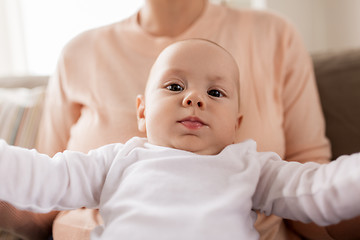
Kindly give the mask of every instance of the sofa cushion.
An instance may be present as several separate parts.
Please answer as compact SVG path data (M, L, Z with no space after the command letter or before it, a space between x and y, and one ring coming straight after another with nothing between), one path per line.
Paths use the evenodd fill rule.
M339 155L360 152L360 50L347 51L313 55L313 59L317 83L323 110L326 122L326 133L331 143L333 158L337 158Z

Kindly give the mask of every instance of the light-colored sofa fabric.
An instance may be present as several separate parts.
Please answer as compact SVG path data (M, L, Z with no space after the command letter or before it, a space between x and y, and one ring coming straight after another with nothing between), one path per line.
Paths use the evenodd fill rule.
M44 99L47 80L49 78L41 76L42 77L24 77L0 78L0 138L5 139L10 144L30 148L34 148L42 111L42 107Z

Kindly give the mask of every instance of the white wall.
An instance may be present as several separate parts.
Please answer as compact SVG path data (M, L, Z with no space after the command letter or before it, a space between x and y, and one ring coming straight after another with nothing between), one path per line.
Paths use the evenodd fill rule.
M327 26L327 35L328 47L331 49L357 48L360 47L360 0L327 0L325 5L327 16L326 14Z
M335 51L344 49L359 48L360 46L360 0L272 0L267 0L267 7L284 15L294 24L302 36L305 44L310 52Z

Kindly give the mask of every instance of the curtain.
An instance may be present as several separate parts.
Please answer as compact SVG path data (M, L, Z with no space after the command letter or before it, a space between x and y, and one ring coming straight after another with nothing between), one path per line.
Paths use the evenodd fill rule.
M18 75L22 75L27 73L27 65L25 44L23 23L21 9L20 0L0 0L0 76Z

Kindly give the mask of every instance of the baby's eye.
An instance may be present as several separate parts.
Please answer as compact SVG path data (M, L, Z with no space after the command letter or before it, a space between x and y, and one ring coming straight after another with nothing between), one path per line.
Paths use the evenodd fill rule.
M171 84L165 87L167 88L167 89L171 91L175 91L179 92L184 90L184 89L181 85L177 84Z
M218 90L214 89L210 90L209 89L208 93L210 96L217 97L223 97L224 96L222 92Z

